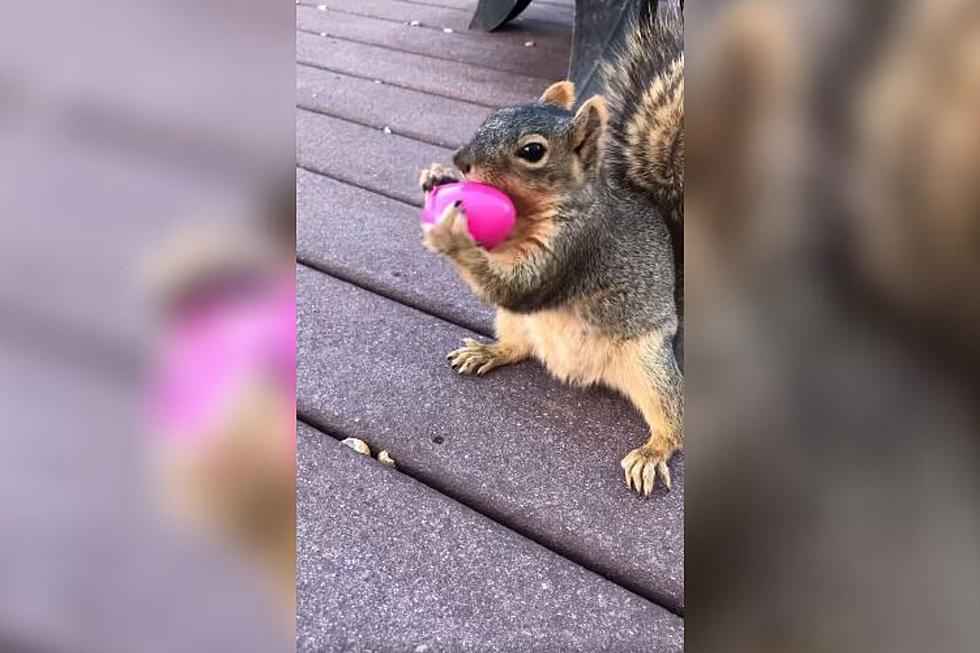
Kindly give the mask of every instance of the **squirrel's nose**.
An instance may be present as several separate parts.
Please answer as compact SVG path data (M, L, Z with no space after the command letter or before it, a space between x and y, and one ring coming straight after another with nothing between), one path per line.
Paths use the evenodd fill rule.
M464 150L460 149L455 152L453 156L453 163L464 175L469 173L472 167L472 166Z

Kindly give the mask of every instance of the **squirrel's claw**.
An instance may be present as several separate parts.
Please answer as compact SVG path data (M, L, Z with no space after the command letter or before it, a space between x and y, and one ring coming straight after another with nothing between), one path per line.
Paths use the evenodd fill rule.
M435 163L420 174L419 183L424 193L431 191L434 187L448 183L459 181L460 177L459 173L454 169L439 163Z
M644 496L649 496L655 489L658 475L667 490L671 488L671 479L669 469L666 463L669 456L656 452L648 444L633 450L622 459L621 465L625 473L625 481L627 486Z
M468 338L463 341L465 346L449 353L447 357L452 368L460 374L473 374L482 375L495 368L512 362L507 359L498 346L494 344L484 344L472 339Z

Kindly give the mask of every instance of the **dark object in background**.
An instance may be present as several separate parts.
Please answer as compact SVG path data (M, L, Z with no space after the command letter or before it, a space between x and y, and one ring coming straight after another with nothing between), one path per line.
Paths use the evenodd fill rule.
M627 29L634 18L643 18L655 11L658 3L654 0L580 0L576 2L571 60L569 67L569 78L575 82L578 98L588 98L601 91L600 63L619 51L626 37Z
M531 0L480 0L469 26L470 29L478 29L486 31L493 31L515 18L530 4Z
M599 92L600 86L597 64L616 50L623 41L630 18L647 14L656 10L657 0L576 0L572 51L568 78L575 82L578 98L587 98ZM531 0L480 0L469 27L492 32L515 18L530 5Z

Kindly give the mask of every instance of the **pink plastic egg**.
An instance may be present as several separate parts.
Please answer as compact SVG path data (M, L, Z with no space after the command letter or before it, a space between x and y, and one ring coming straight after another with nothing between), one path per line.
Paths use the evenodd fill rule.
M513 227L516 220L516 211L514 205L506 194L492 186L475 182L458 182L436 186L426 196L422 216L422 223L434 224L442 214L445 208L457 201L461 201L467 220L468 229L475 241L490 251L506 239Z

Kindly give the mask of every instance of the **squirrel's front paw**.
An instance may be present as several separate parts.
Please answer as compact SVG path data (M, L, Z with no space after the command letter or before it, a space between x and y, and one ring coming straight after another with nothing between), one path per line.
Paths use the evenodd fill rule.
M648 443L633 450L622 459L621 465L625 472L625 479L627 486L644 496L648 496L654 491L658 475L668 491L671 486L671 479L667 463L673 452L665 452Z
M437 186L458 181L460 177L459 173L453 168L437 163L435 163L427 169L423 170L419 179L419 183L423 191L427 193Z
M423 244L432 251L443 254L451 255L462 249L476 246L475 242L468 230L466 216L459 200L453 204L446 207L439 219L433 224L423 224Z

